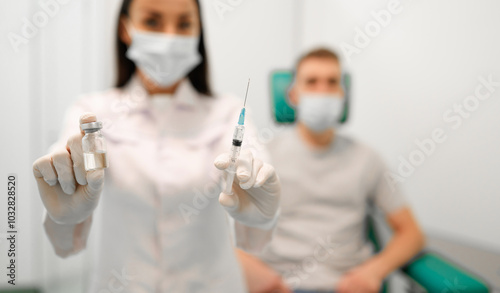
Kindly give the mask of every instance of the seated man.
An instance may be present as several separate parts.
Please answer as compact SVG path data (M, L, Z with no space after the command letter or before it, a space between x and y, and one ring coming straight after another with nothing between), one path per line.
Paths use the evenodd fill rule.
M250 289L259 287L258 282L267 283L260 288L283 288L275 279L276 272L282 276L284 282L296 292L379 292L383 281L391 272L404 264L419 252L424 244L424 237L404 197L385 177L386 169L381 159L372 149L350 138L336 132L344 110L343 90L341 86L341 69L337 54L325 49L317 49L303 56L296 65L295 80L289 92L290 102L296 106L298 113L298 120L295 126L269 145L274 164L282 183L281 215L271 244L258 256L260 260L240 254L240 260L250 283ZM370 201L382 211L395 234L381 252L375 255L367 236L365 221ZM285 288L269 292L286 292Z

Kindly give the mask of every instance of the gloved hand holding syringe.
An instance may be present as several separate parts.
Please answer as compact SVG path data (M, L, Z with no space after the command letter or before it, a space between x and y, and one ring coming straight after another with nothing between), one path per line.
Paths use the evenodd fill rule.
M241 148L244 135L245 128L244 124L245 116L245 109L249 86L250 80L249 78L248 82L244 101L244 105L241 111L239 116L238 123L235 127L232 140L231 154L231 158L229 166L226 170L225 187L223 192L228 195L233 195L232 188L234 179L236 172L236 163L240 153Z
M245 109L250 80L249 79L247 86L243 108L241 109L238 121L233 133L231 151L220 155L216 158L214 163L217 168L224 171L224 187L219 197L219 201L229 214L235 219L246 226L267 230L271 229L275 224L279 214L280 188L281 190L279 179L273 167L256 156L248 149L241 149L245 130Z

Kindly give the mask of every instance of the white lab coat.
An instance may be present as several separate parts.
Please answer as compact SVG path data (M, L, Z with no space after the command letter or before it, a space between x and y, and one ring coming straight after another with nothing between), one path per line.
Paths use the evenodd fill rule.
M124 90L113 89L105 93L83 96L66 112L65 125L59 140L51 149L66 143L67 137L79 131L78 120L82 112L93 111L104 124L102 132L106 140L110 167L105 172L105 184L98 208L102 213L101 229L93 229L99 231L98 263L92 269L92 280L89 293L120 292L149 293L158 292L226 292L231 293L246 292L242 273L234 252L230 227L235 226L237 239L245 248L258 249L270 240L272 233L246 227L239 223L229 226L227 215L218 202L222 172L216 169L213 164L215 157L224 151L229 151L232 133L241 107L241 100L226 96L204 97L197 93L188 80L184 80L173 97L149 97L138 78L134 77ZM47 218L44 226L50 240L59 255L73 254L84 248L88 235L92 230L92 216L75 231L70 233ZM253 139L251 147L256 150L262 159L269 159L266 150ZM256 137L255 129L248 123L246 137Z

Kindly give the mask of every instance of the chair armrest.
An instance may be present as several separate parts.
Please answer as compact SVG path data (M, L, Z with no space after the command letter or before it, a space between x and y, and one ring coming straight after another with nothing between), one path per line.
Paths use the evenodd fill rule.
M444 257L434 253L424 251L421 253L402 269L404 273L414 280L429 292L442 292L446 293L463 292L486 293L491 292L490 288L485 281L473 275L465 270L445 259Z

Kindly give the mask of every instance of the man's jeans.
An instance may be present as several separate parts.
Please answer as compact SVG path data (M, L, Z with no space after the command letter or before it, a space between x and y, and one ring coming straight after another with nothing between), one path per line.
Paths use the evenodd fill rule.
M309 290L296 290L292 292L297 293L336 293L332 291L317 291L311 290L313 291Z

